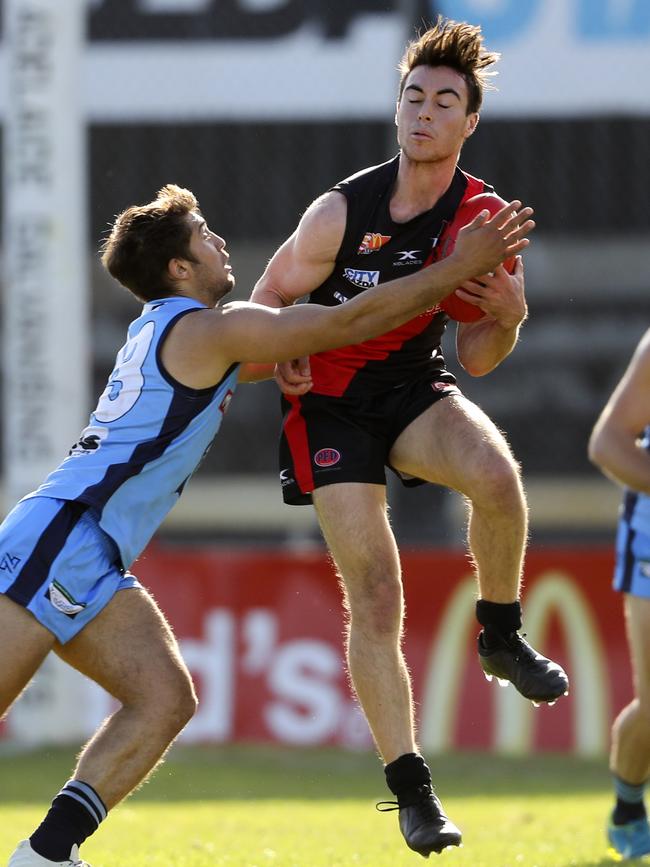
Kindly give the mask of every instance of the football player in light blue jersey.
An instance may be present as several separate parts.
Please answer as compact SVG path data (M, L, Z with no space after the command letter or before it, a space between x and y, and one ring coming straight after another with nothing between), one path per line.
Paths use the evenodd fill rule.
M589 444L589 458L610 478L625 488L617 536L614 588L624 593L624 600L630 656L634 677L635 698L620 712L613 725L610 756L616 800L607 831L609 843L619 858L637 858L650 853L650 830L644 800L645 785L650 775L650 328L642 338L625 373L608 401L595 426Z
M394 280L336 307L305 305L278 310L245 302L218 305L234 284L224 240L209 229L191 192L169 184L148 205L131 207L117 217L101 258L110 273L144 303L142 314L129 326L127 338L89 423L63 461L36 490L18 503L0 527L0 715L7 711L51 650L104 688L122 704L83 749L72 777L56 796L41 826L10 856L9 867L82 866L78 846L95 831L108 812L148 775L194 712L197 700L191 679L165 617L128 569L174 504L216 434L238 379L270 377L275 362L361 341L389 330L431 307L473 275L486 273L526 246L532 210L514 201L491 219L483 212L462 232L452 257L408 277Z

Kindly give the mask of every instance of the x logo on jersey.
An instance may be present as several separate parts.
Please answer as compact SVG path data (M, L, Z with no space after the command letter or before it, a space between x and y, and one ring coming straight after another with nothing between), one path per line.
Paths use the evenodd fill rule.
M416 261L416 255L422 251L418 250L406 251L397 251L397 255L401 258L397 261Z

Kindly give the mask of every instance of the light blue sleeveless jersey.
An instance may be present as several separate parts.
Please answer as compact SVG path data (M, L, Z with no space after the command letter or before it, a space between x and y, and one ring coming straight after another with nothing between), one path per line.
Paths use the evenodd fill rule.
M178 383L163 369L160 359L162 341L172 325L182 316L206 305L189 298L169 297L147 303L140 317L129 325L127 341L117 355L114 369L85 430L66 458L29 497L44 496L85 503L97 511L99 526L117 543L125 569L138 556L175 503L215 437L237 383L238 364L233 364L215 387L195 390Z

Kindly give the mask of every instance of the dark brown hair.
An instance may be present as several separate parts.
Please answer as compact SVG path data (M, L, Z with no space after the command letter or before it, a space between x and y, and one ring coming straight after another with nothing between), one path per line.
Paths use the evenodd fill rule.
M495 52L489 52L484 48L481 27L462 22L458 22L438 16L435 25L409 43L398 68L401 74L399 92L400 100L409 74L417 66L424 65L434 67L445 66L453 69L463 76L467 84L468 96L467 114L479 111L482 103L484 89L489 86L489 77L497 73L487 69L499 60L500 54Z
M167 273L167 267L170 259L177 258L195 261L188 250L193 226L187 216L198 209L197 199L191 191L169 183L159 191L155 200L147 204L129 207L116 217L109 236L102 245L101 261L110 274L142 301L146 302L165 295L176 293Z

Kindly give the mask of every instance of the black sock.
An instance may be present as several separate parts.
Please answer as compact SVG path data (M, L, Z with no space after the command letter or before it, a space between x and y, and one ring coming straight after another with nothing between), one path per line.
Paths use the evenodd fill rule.
M511 603L495 603L480 599L476 602L476 616L479 623L483 626L484 642L487 646L494 644L499 644L502 639L507 637L521 628L521 607L519 601Z
M407 753L385 766L386 781L389 788L398 798L406 793L423 785L431 785L431 776L430 771L423 757L414 753Z
M643 802L633 803L617 798L616 804L612 816L612 821L614 825L623 825L636 820L646 818L646 809Z
M32 849L44 858L54 861L63 861L69 858L73 844L79 845L96 830L100 822L105 818L107 811L101 799L90 785L72 779L63 788L54 799L46 817L30 838Z
M614 825L623 825L636 820L646 818L646 808L643 800L645 783L637 784L631 784L614 774L613 779L617 801L612 816L612 821Z

